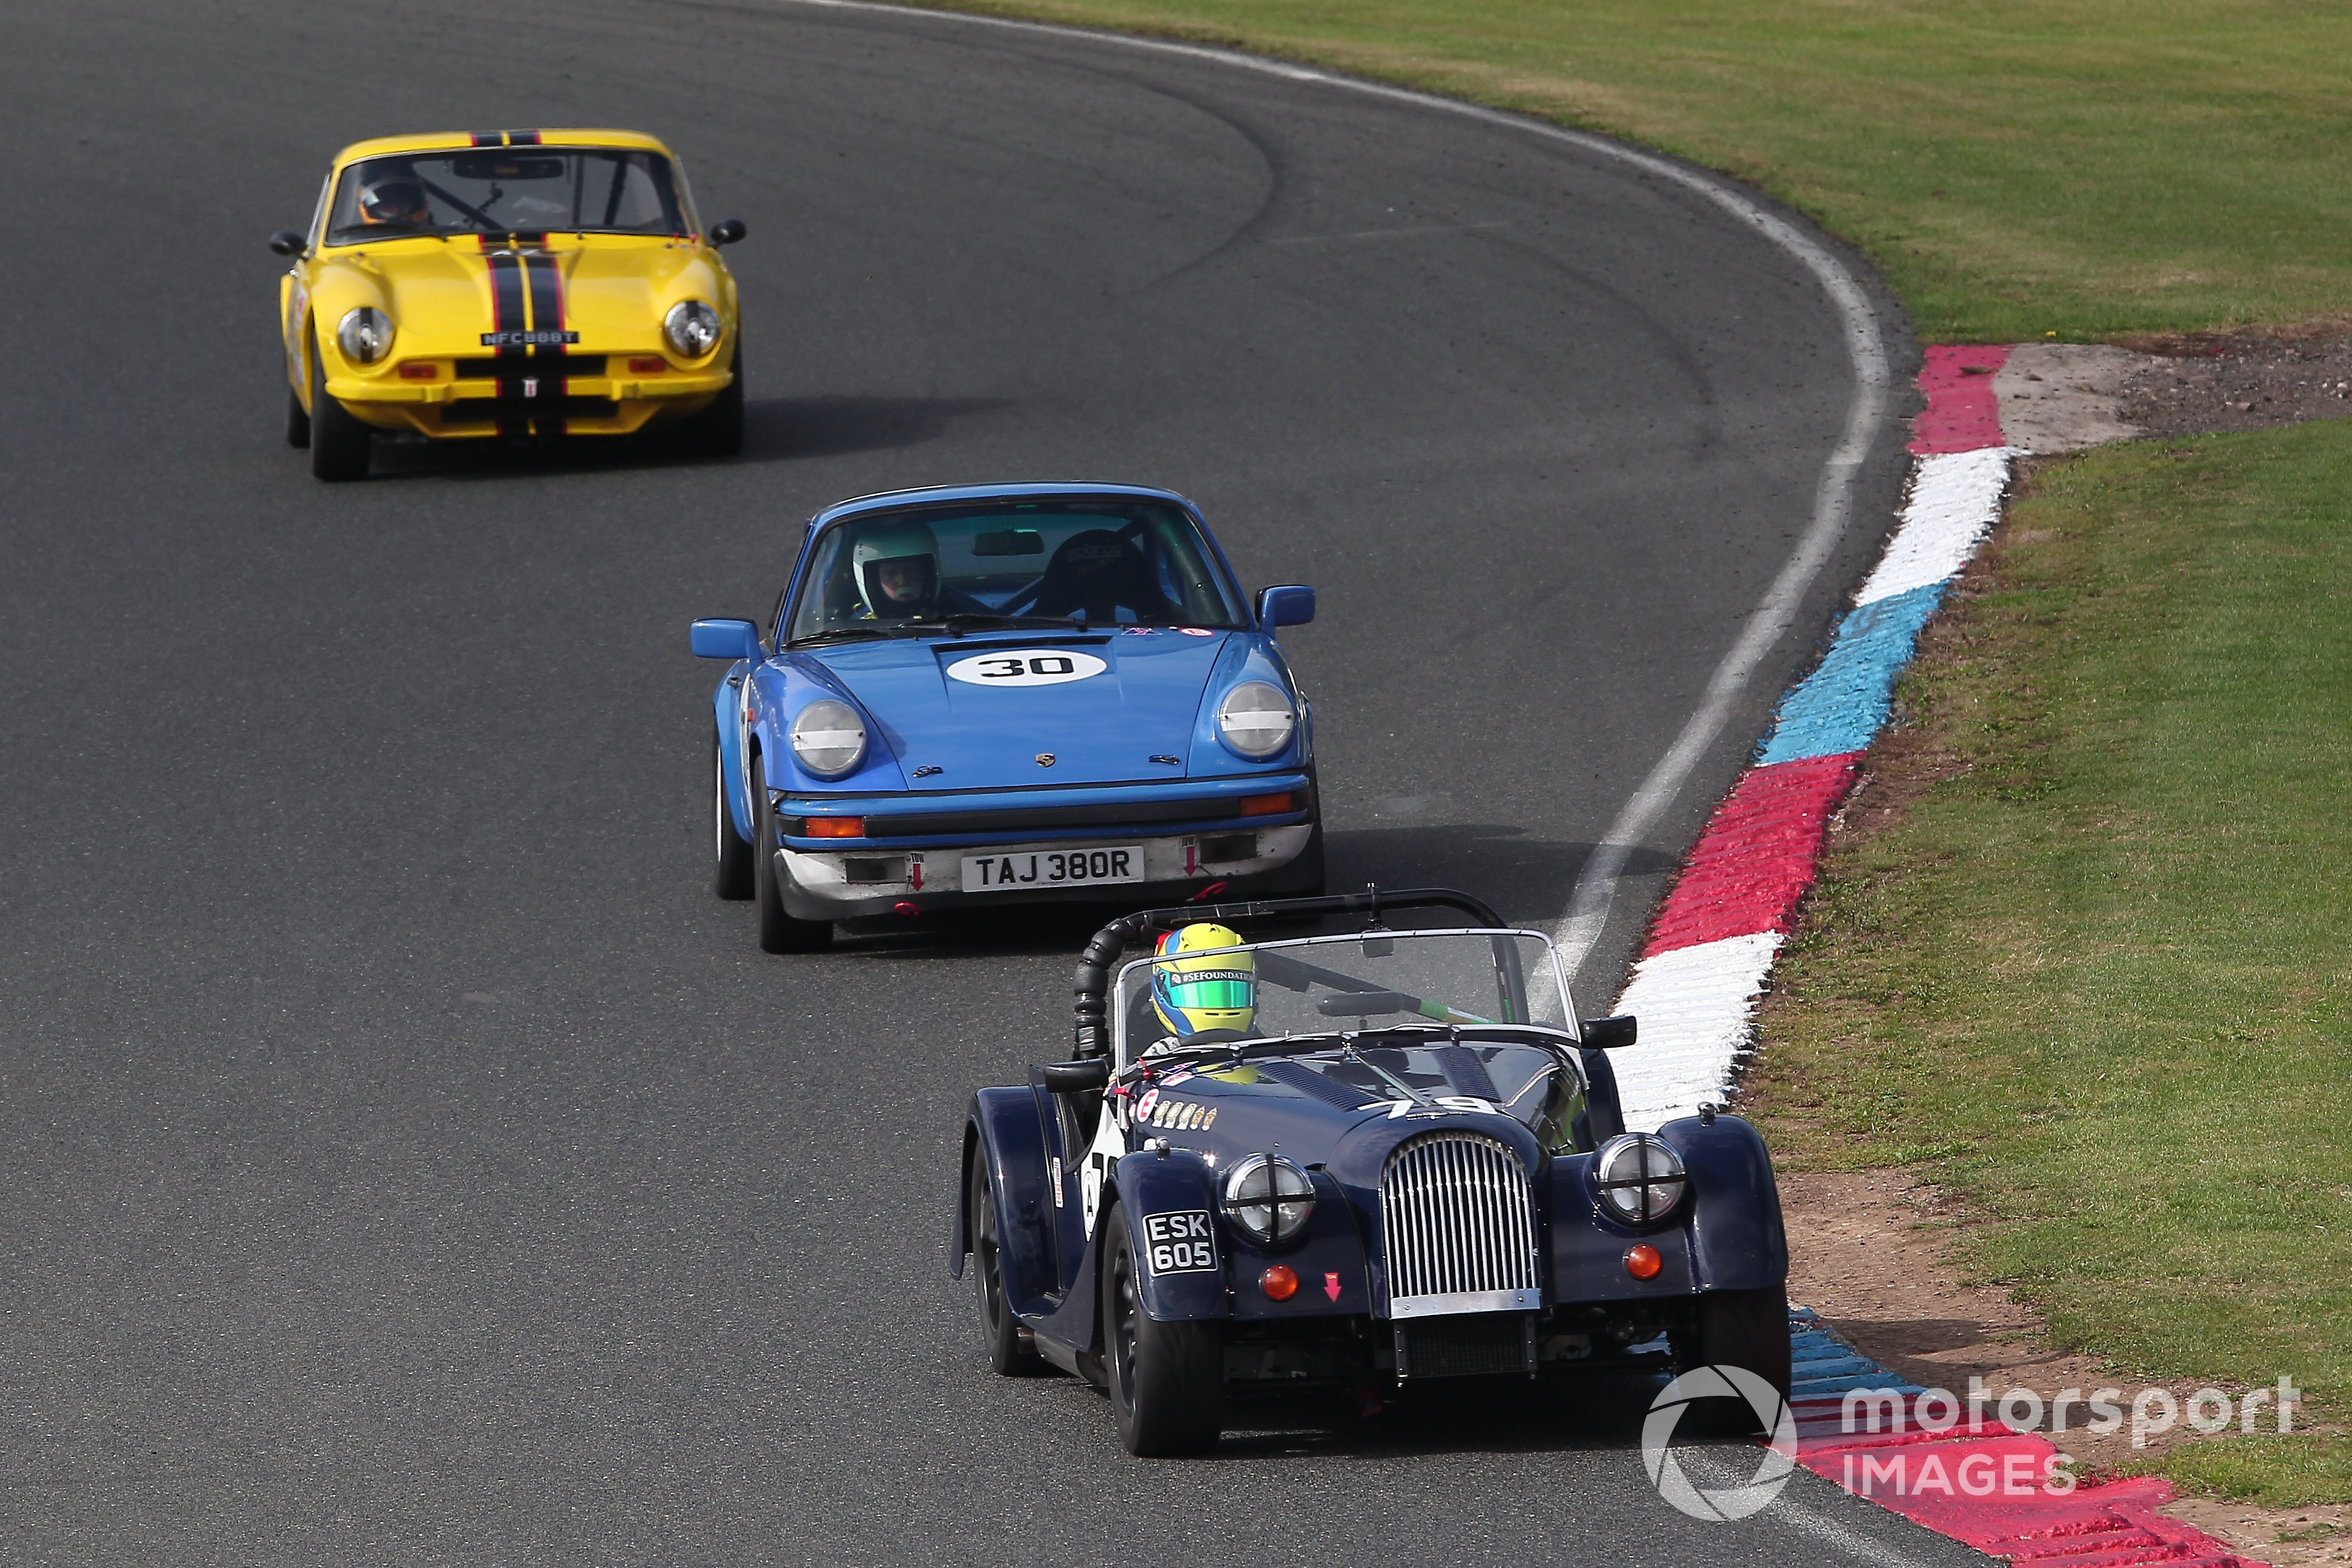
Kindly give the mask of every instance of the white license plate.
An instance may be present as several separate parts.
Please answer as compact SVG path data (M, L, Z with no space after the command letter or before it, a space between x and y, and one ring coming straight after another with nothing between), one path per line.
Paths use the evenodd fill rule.
M961 861L961 887L966 892L1008 890L1139 882L1144 879L1144 848L1139 845L1130 845L966 857Z

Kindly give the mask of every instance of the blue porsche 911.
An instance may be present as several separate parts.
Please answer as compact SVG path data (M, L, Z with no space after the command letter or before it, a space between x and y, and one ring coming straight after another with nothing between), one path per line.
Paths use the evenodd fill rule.
M814 950L830 941L835 922L990 903L1320 892L1324 876L1310 713L1273 633L1313 619L1313 589L1284 584L1246 598L1195 507L1170 491L1123 485L1024 485L907 490L844 501L812 519L770 626L735 618L695 622L692 651L730 664L715 694L711 799L716 892L757 902L761 947L772 952Z

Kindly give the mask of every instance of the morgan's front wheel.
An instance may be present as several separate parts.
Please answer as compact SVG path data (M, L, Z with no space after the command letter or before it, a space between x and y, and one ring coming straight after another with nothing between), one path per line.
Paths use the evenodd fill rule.
M363 479L368 474L371 452L371 427L346 410L325 391L321 356L314 342L312 355L310 447L311 472L320 481L338 482Z
M976 1304L992 1371L1005 1376L1030 1375L1043 1369L1042 1360L1023 1337L1004 1290L1001 1236L988 1173L985 1148L973 1149L967 1191L969 1232L971 1247L971 1273Z
M833 933L830 921L799 920L788 914L782 894L782 874L775 861L781 840L761 758L751 761L751 782L756 833L752 852L753 893L758 912L759 945L763 952L779 954L816 951L829 944Z
M712 825L714 846L714 891L719 899L731 901L748 900L754 894L753 847L735 829L729 800L720 743L714 733L711 750Z
M1223 1386L1223 1322L1163 1322L1153 1320L1142 1307L1134 1252L1122 1206L1113 1206L1105 1220L1099 1258L1102 1332L1109 1395L1122 1445L1138 1457L1178 1457L1202 1453L1214 1445L1221 1431Z
M1690 1327L1671 1338L1684 1369L1703 1365L1735 1366L1756 1374L1771 1386L1785 1403L1792 1386L1792 1364L1785 1286L1759 1289L1708 1292L1696 1300ZM1748 1435L1761 1425L1746 1401L1720 1398L1694 1402L1688 1416L1708 1430L1726 1435Z
M310 444L310 418L295 389L289 385L287 392L286 440L290 447L299 449L308 448Z

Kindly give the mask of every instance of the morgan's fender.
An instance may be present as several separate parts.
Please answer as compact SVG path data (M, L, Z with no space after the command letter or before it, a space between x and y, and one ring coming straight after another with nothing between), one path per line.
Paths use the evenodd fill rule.
M1034 1317L1053 1310L1048 1295L1054 1289L1053 1242L1048 1230L1050 1198L1045 1185L1047 1157L1034 1096L1026 1087L982 1089L975 1094L970 1110L950 1252L950 1274L960 1278L971 1246L967 1200L973 1161L984 1162L996 1210L1002 1273L1008 1302L1017 1313Z
M1710 1121L1690 1116L1664 1124L1657 1134L1681 1155L1690 1176L1695 1206L1688 1223L1697 1287L1707 1289L1755 1289L1779 1286L1786 1280L1788 1257L1781 1209L1769 1156L1759 1132L1742 1118L1719 1114Z
M1552 1300L1559 1303L1643 1300L1687 1293L1698 1288L1687 1228L1688 1207L1651 1226L1626 1226L1599 1208L1592 1185L1593 1152L1558 1157L1552 1161L1549 1251ZM1643 1242L1658 1250L1663 1267L1653 1279L1636 1280L1624 1268L1626 1250Z
M1600 1049L1584 1049L1580 1052L1588 1084L1587 1115L1591 1146L1596 1147L1624 1131L1619 1089L1608 1052Z
M1218 1227L1215 1175L1196 1153L1174 1150L1164 1159L1150 1151L1124 1155L1114 1167L1117 1200L1124 1209L1137 1257L1136 1276L1143 1310L1156 1321L1223 1319L1229 1315L1225 1280L1228 1247ZM1103 1230L1098 1221L1096 1233L1097 1246Z

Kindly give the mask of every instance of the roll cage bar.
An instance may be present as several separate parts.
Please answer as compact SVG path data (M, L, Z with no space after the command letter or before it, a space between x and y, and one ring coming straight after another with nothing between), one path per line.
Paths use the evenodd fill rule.
M1370 887L1362 893L1211 904L1193 903L1135 912L1109 921L1094 935L1081 955L1074 981L1075 1056L1079 1058L1108 1057L1112 1045L1106 996L1123 952L1130 943L1192 922L1303 921L1359 913L1366 917L1366 931L1379 929L1383 911L1440 907L1466 913L1478 926L1511 930L1489 905L1469 894L1444 888L1385 891ZM1493 942L1498 973L1517 1010L1526 1016L1525 978L1516 942L1499 938Z

